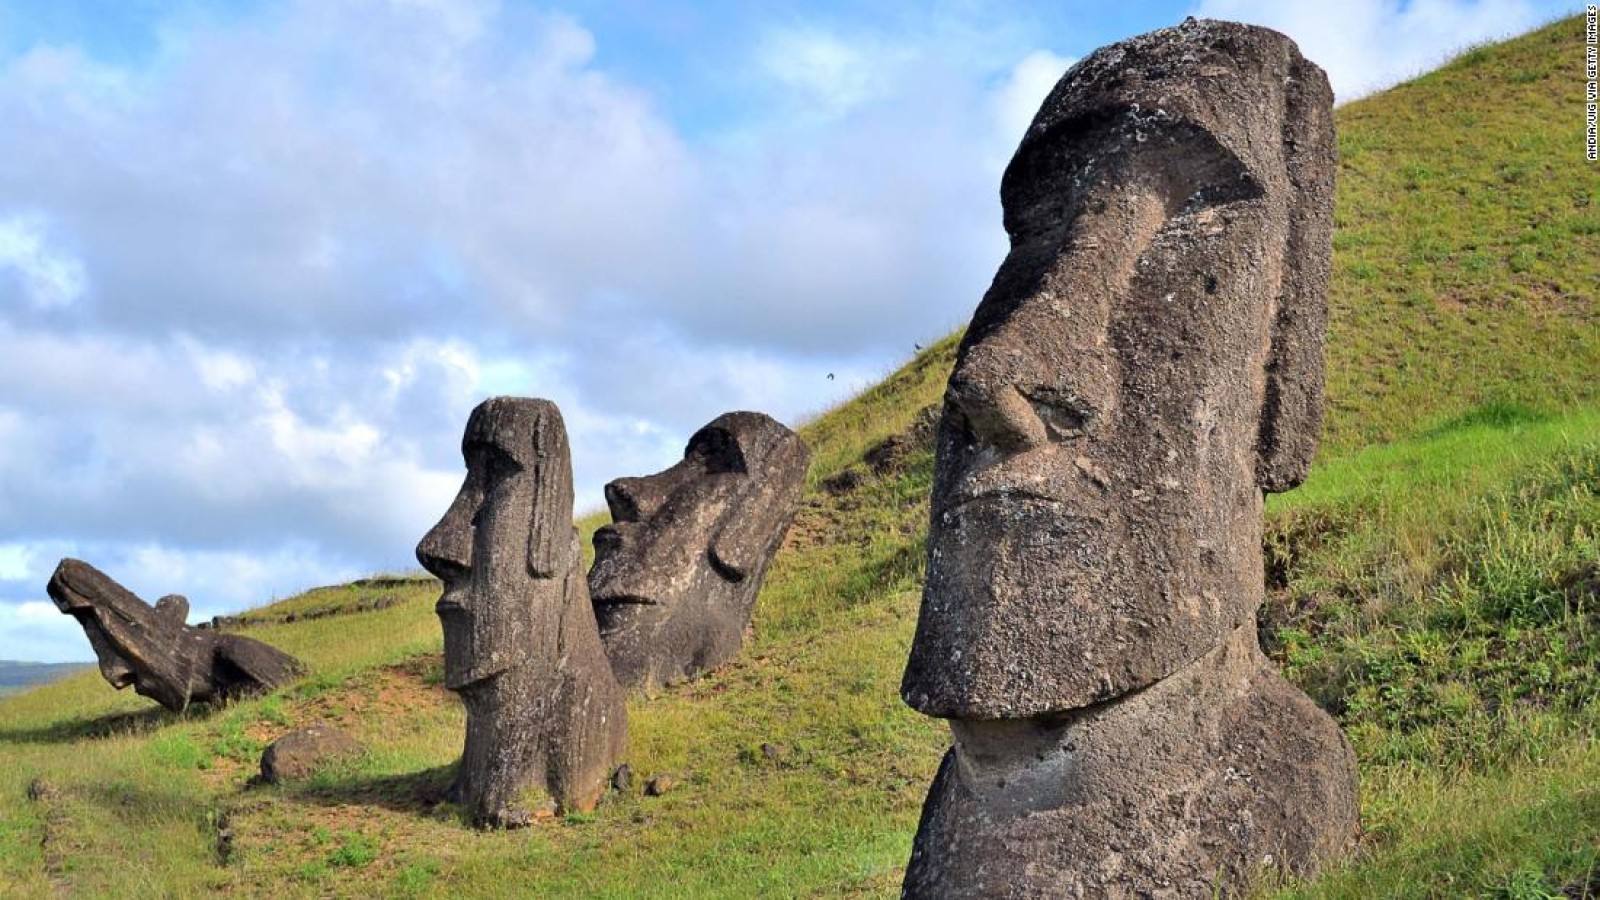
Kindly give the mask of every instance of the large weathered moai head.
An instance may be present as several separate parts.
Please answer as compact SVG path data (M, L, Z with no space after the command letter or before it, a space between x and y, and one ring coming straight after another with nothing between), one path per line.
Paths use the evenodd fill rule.
M603 641L619 681L634 688L665 684L688 678L737 654L767 567L797 509L809 460L809 451L796 434L768 416L753 412L731 412L718 417L692 435L681 462L655 475L613 480L604 490L613 521L594 536L595 561L587 579Z
M445 585L436 607L444 631L446 688L465 692L511 669L535 663L554 665L566 578L575 565L572 517L573 497L570 456L564 424L557 406L545 400L499 397L484 401L471 413L461 444L468 472L459 493L441 520L424 536L417 548L418 561Z
M1073 709L1148 685L1213 648L1258 607L1262 595L1261 494L1291 488L1305 476L1319 434L1335 150L1327 78L1281 34L1229 23L1191 22L1097 52L1067 72L1046 100L1005 173L1001 193L1011 248L966 332L947 392L938 438L926 591L902 695L929 716L972 719L1015 718Z

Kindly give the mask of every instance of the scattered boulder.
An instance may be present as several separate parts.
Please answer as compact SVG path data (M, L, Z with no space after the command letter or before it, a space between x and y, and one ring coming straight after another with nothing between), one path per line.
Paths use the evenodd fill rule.
M362 746L347 733L330 725L318 724L283 735L266 748L260 760L260 778L267 783L274 784L287 780L296 780L306 778L332 759L356 753Z
M232 816L228 810L224 809L218 811L211 816L211 823L214 829L213 852L218 865L225 867L231 863L234 847L234 843L236 835L232 825Z
M681 462L653 476L612 480L604 490L613 521L594 534L595 560L587 578L605 650L620 683L645 692L689 679L734 657L740 650L765 573L799 507L810 454L800 437L770 417L756 412L728 412L693 434Z
M612 776L611 783L612 789L620 793L627 793L632 790L633 780L633 772L628 764L624 763L615 770Z
M833 496L837 496L849 493L864 484L866 480L864 475L860 469L851 466L823 480L821 486L824 491Z
M591 812L605 790L625 748L627 728L624 694L607 661L582 571L579 538L572 525L573 492L570 450L558 407L546 400L500 397L480 403L467 422L462 445L468 473L460 491L443 518L421 539L416 551L420 564L444 583L437 610L444 633L445 687L461 696L467 712L465 748L452 794L482 827L515 827L529 823L532 815L516 803L525 788L543 788L564 814Z
M26 789L26 795L30 801L38 803L50 803L60 798L60 791L51 781L42 776L37 776L30 781Z
M949 720L954 740L925 803L903 887L905 897L1209 897L1238 890L1264 864L1303 874L1349 850L1358 832L1354 756L1334 721L1275 671L1255 641L1255 616L1263 601L1262 495L1295 487L1308 469L1320 429L1335 152L1328 80L1285 36L1260 27L1192 20L1091 53L1061 78L1026 133L1001 182L1010 249L961 342L937 431L926 585L901 697L917 711Z
M47 592L60 610L78 620L96 653L102 677L119 690L133 684L136 692L174 711L183 711L189 704L267 691L289 682L305 670L295 658L260 641L186 625L189 602L181 595L167 595L151 606L94 567L77 559L62 559L47 585Z

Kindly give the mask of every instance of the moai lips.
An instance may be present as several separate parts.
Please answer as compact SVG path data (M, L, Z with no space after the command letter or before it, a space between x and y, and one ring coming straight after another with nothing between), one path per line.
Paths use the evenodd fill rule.
M444 631L446 687L460 694L467 711L466 748L452 793L482 826L508 827L526 824L532 816L517 798L526 789L545 790L563 812L586 812L594 808L626 744L626 715L623 696L604 655L582 571L580 545L572 524L573 496L570 453L560 411L549 401L504 397L487 400L473 411L462 438L467 477L449 510L417 546L417 560L445 584L436 608Z
M1000 896L1211 896L1181 872L1239 878L1264 862L1302 870L1345 847L1356 832L1353 759L1334 723L1275 673L1253 643L1254 615L1264 596L1260 546L1263 491L1289 490L1305 476L1320 428L1335 149L1327 78L1281 34L1257 27L1194 20L1096 51L1066 73L1045 102L1004 175L1001 192L1011 248L962 341L939 428L926 588L901 695L914 709L951 720L955 744L929 797L905 887L910 896L966 896L986 889L959 872L981 872ZM1228 785L1220 721L1232 716L1239 745L1263 774L1213 810L1206 790L1164 793L1164 785ZM1223 828L1227 809L1251 818L1259 828ZM1286 798L1317 800L1315 807L1276 815ZM1131 813L1152 797L1166 797L1177 808ZM1180 671L1196 683L1188 692L1162 687ZM1270 723L1250 718L1269 709L1284 717Z
M132 685L136 692L174 711L183 711L189 704L266 691L285 684L303 671L301 664L291 656L261 642L240 636L187 626L188 601L180 595L165 595L153 607L94 567L77 559L62 559L48 583L47 592L61 611L74 617L83 628L97 656L102 677L119 690Z
M683 461L653 476L617 479L606 486L606 496L614 522L594 534L595 561L587 579L604 644L616 675L624 685L647 690L685 680L738 654L766 570L798 508L810 455L800 437L770 417L754 412L731 412L718 417L691 436Z

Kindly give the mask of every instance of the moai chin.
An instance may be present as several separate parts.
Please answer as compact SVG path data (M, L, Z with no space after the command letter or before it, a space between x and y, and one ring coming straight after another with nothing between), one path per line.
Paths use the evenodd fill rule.
M1272 668L1255 643L1255 614L1263 598L1262 493L1291 489L1306 475L1320 430L1335 155L1329 83L1286 36L1255 26L1192 20L1098 50L1066 72L1044 103L1001 180L1005 224L1012 246L962 340L939 427L925 592L901 695L917 711L950 720L954 741L927 799L903 890L907 896L1207 897L1234 890L1263 866L1303 872L1347 849L1357 832L1354 757L1335 723Z
M626 686L646 690L690 679L738 654L767 568L798 508L809 461L809 450L797 435L770 417L756 412L730 412L718 417L692 435L681 462L655 475L613 480L604 491L614 521L594 535L595 561L587 579L603 641L617 678Z
M461 443L468 473L455 501L416 547L419 562L444 583L437 610L444 631L446 687L460 694L467 711L465 749L452 794L482 827L512 827L527 824L531 815L516 799L526 789L546 790L561 812L592 811L626 745L626 715L622 692L606 661L585 585L578 537L572 523L573 495L570 454L562 417L554 404L544 400L500 397L485 401L472 412Z
M305 670L297 659L257 640L186 625L189 602L181 595L165 595L152 606L91 565L71 558L61 560L47 585L47 592L60 611L77 619L96 654L101 675L117 690L132 685L136 692L178 713L191 703L211 701L267 691L287 683Z

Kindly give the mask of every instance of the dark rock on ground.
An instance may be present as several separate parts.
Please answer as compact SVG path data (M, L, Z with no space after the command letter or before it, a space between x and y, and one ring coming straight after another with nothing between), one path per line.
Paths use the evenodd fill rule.
M809 451L797 435L765 414L735 411L718 417L690 438L683 461L653 476L613 480L604 490L613 520L594 535L595 561L587 578L606 651L619 682L645 691L687 680L738 655L768 566L797 511L809 461Z
M26 789L26 795L31 802L47 803L59 799L60 791L52 782L42 776L32 778Z
M630 766L625 763L617 768L611 778L611 788L621 793L626 793L632 791L633 779L633 773Z
M163 596L153 607L89 564L75 559L62 559L46 588L58 608L78 620L96 653L102 676L118 690L132 684L139 695L150 697L173 711L183 711L189 704L266 691L285 684L304 671L303 666L291 656L259 641L186 625L188 601L180 595Z
M212 825L214 829L213 850L217 864L221 866L226 866L230 864L234 850L235 832L232 826L232 815L226 810L220 810L212 816Z
M549 401L500 397L480 403L467 422L462 445L468 475L448 511L417 546L418 561L444 583L437 607L445 637L445 687L460 694L467 711L466 741L453 793L478 825L515 828L531 819L518 797L526 789L544 790L564 814L593 810L625 750L627 728L623 692L606 659L582 570L578 535L572 524L573 492L569 445L559 410Z
M821 488L827 493L835 496L851 492L865 483L865 475L857 468L848 468L821 481Z
M318 724L283 735L266 748L260 760L260 776L263 781L274 784L286 780L302 779L312 774L329 760L358 752L362 746L347 733L333 726Z

